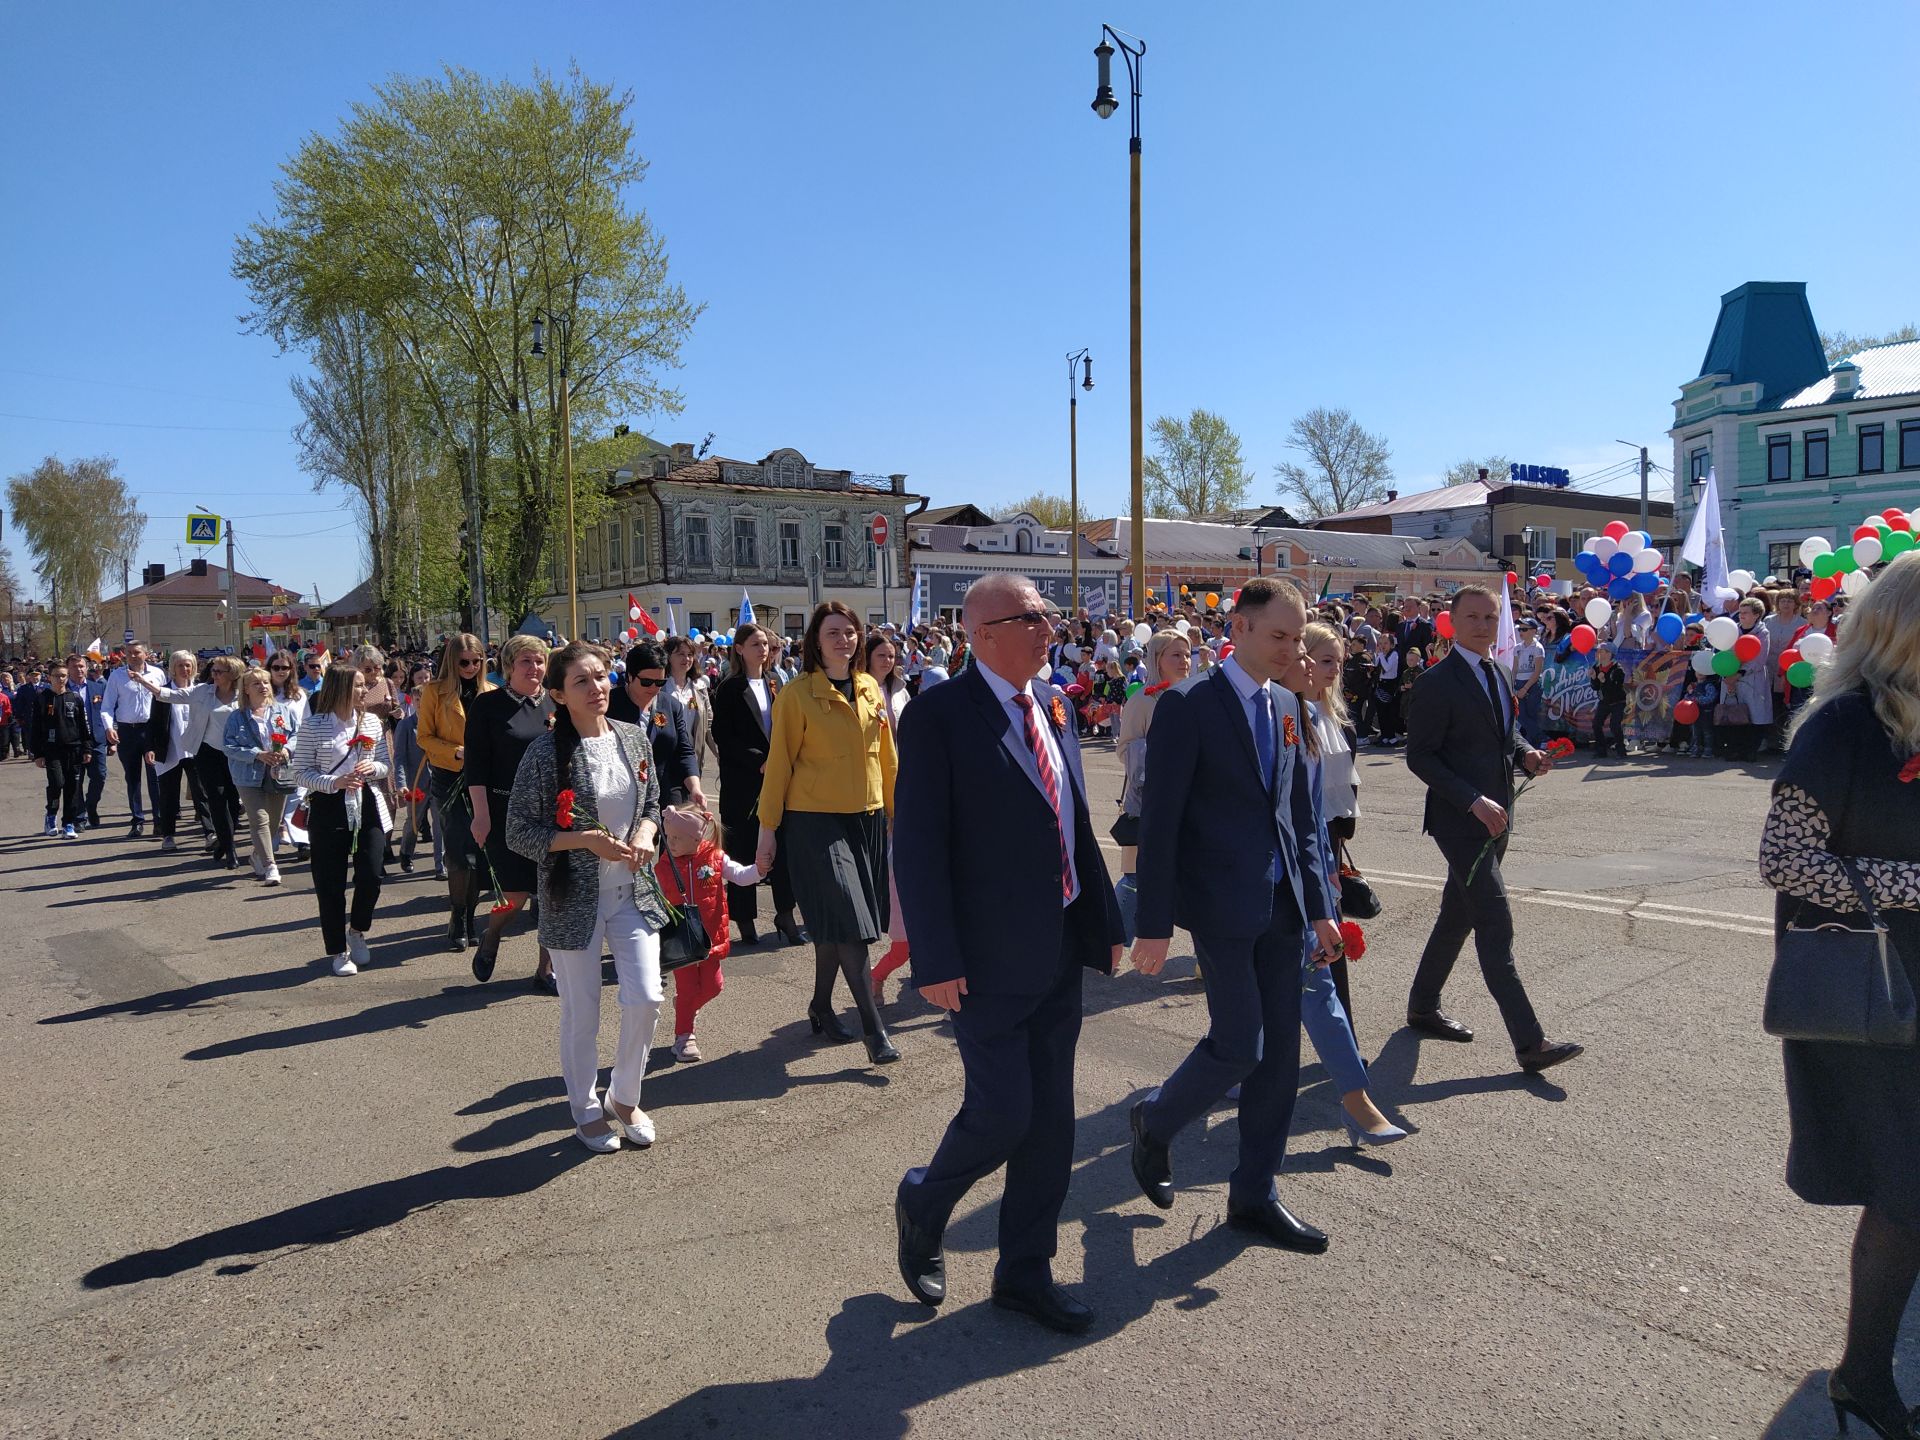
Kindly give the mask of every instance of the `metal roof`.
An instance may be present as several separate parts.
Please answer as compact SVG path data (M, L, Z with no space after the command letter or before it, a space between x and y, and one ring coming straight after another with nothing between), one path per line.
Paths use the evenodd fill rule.
M1282 528L1262 531L1263 548L1285 540L1304 551L1313 565L1372 570L1399 566L1411 554L1418 569L1488 567L1487 557L1468 541L1295 528ZM1149 568L1178 570L1189 565L1245 564L1238 551L1251 546L1252 537L1247 528L1213 523L1148 517L1145 522ZM1083 526L1083 533L1092 540L1116 539L1122 554L1130 554L1131 522L1126 516L1096 521ZM1457 557L1453 566L1446 565L1446 556Z
M1805 282L1756 282L1742 284L1722 296L1721 308L1699 375L1728 374L1737 382L1758 381L1766 394L1788 394L1817 381L1827 369L1823 347L1806 296Z
M1322 527L1335 520L1368 519L1487 505L1491 487L1478 479L1457 485L1441 487L1359 507L1322 518L1316 523Z
M1859 382L1852 394L1840 395L1831 374L1802 389L1765 402L1757 408L1762 411L1850 404L1861 400L1920 394L1920 339L1864 348L1847 357L1859 370Z

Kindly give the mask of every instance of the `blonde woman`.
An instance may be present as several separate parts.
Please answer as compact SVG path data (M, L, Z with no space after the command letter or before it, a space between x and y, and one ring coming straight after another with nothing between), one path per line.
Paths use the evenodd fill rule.
M185 748L185 736L192 717L191 706L184 700L153 711L146 731L147 761L153 768L154 835L160 838L162 852L175 852L182 779L188 783L190 799L197 817L205 817L197 777L194 773L192 753ZM191 651L175 650L168 659L167 673L174 693L189 693L197 663Z
M1110 831L1120 847L1121 876L1115 887L1128 943L1133 941L1137 898L1136 865L1138 833L1148 748L1148 734L1160 694L1189 677L1192 665L1192 649L1188 637L1171 628L1155 631L1146 647L1145 667L1152 682L1128 698L1122 709L1115 734L1115 751L1123 763L1122 814Z
M366 941L381 889L380 868L390 822L380 784L387 773L380 722L362 709L366 681L352 664L339 663L329 666L307 721L296 733L291 763L294 781L308 792L308 827L312 874L325 946L334 975L351 976L370 959ZM346 892L351 871L351 907Z
M472 911L484 894L479 874L483 858L471 832L472 808L464 772L467 707L481 694L493 688L486 674L486 651L476 636L464 633L448 637L437 677L421 694L416 739L429 764L431 797L434 821L440 827L449 894L448 950L461 953L475 939Z
M226 719L222 744L250 831L252 867L257 878L270 887L281 884L274 851L291 785L288 769L291 739L299 727L299 716L288 703L274 699L271 677L265 668L247 670L240 679L240 703Z
M126 672L132 681L148 690L158 700L187 707L188 717L179 742L184 763L191 764L214 836L213 860L228 869L239 868L233 840L240 807L223 744L227 717L239 703L238 682L245 664L233 655L222 655L209 662L209 681L187 687L157 684L141 671L130 669Z
M1797 717L1761 840L1760 874L1781 896L1775 926L1864 928L1865 920L1848 864L1876 906L1909 985L1920 991L1920 678L1920 551L1896 558L1850 606L1834 660L1818 672L1812 697ZM1920 1069L1913 1048L1791 1040L1783 1042L1790 1131L1786 1181L1810 1204L1863 1208L1851 1253L1852 1291L1844 1354L1829 1374L1828 1393L1840 1420L1853 1413L1884 1437L1910 1434L1907 1406L1895 1384L1893 1358L1898 1330L1920 1268Z

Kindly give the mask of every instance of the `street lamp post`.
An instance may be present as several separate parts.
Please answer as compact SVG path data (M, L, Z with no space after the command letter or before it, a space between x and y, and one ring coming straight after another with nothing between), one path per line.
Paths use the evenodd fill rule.
M576 565L575 509L572 464L568 370L570 348L570 316L536 313L533 322L531 355L540 356L546 353L543 346L545 325L549 319L560 327L559 382L559 418L562 434L566 529L566 565L569 615L569 639L578 639L581 634Z
M1144 609L1146 556L1143 477L1144 465L1141 296L1141 197L1140 76L1146 44L1137 37L1103 24L1101 43L1095 48L1099 85L1091 107L1102 120L1110 118L1119 107L1111 82L1111 61L1116 45L1124 58L1130 83L1130 342L1131 510L1132 590L1135 605Z
M1070 622L1076 615L1081 604L1077 486L1077 409L1076 366L1080 367L1084 377L1078 388L1092 390L1091 359L1088 350L1084 348L1066 356L1069 382L1070 450L1070 507L1071 599L1067 609Z

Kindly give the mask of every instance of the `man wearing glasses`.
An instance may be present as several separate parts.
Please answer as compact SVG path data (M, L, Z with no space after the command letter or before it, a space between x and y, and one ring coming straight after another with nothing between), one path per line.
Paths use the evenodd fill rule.
M677 805L691 802L705 812L709 807L702 786L693 741L694 728L692 715L678 699L662 692L666 679L666 659L661 646L644 640L626 652L624 685L610 697L607 716L643 727L652 743L663 804Z
M316 651L309 653L302 666L302 674L299 681L301 687L310 697L319 690L323 682L326 662L324 652Z

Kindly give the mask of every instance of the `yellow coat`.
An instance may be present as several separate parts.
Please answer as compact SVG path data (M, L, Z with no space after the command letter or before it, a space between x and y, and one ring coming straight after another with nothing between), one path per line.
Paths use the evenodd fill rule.
M822 670L807 672L780 690L773 707L771 740L759 799L759 819L764 828L778 829L787 809L827 813L862 813L883 807L891 817L896 766L895 740L889 710L875 679L855 671L854 705L850 706Z
M464 746L466 719L463 702L456 687L452 700L445 699L438 683L423 686L419 701L417 727L417 737L420 748L434 768L459 773L463 768L463 761L455 755ZM480 687L482 691L493 688L483 676Z

